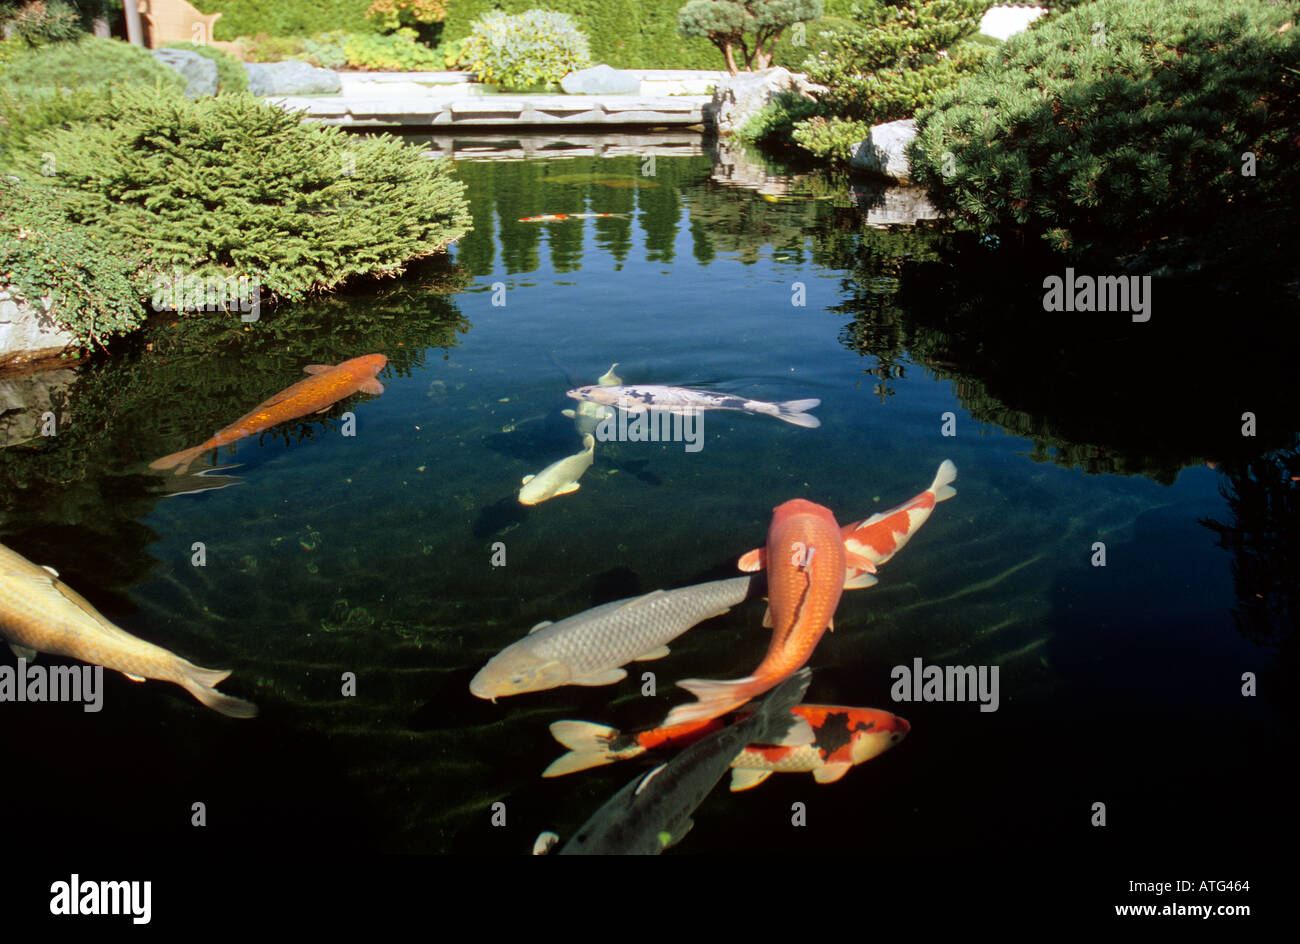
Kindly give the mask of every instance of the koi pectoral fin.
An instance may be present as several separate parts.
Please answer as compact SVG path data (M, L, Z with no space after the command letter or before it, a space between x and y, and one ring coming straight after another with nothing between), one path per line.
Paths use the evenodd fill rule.
M875 585L879 582L878 578L869 573L863 573L859 574L852 570L846 570L846 579L842 589L858 589L870 587Z
M814 778L817 783L821 784L835 782L845 775L852 765L846 762L840 762L827 764L819 768L814 771Z
M846 546L845 551L846 564L850 567L868 573L876 573L877 569L874 562L869 558L853 551Z
M602 686L616 683L626 678L627 672L621 668L614 668L592 675L573 679L572 684L583 686Z
M732 793L750 789L759 785L771 776L772 771L763 770L733 769L731 773L731 779L729 788Z

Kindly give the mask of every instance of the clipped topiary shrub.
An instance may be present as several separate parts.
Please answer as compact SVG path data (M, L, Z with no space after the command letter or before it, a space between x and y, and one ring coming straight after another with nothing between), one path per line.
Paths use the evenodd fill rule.
M242 92L247 91L249 87L248 75L241 61L215 46L190 42L173 42L166 44L166 48L174 48L194 52L211 60L216 64L218 73L218 94Z
M85 344L103 343L113 335L126 333L143 321L146 311L141 302L150 280L142 262L147 254L140 245L118 239L106 240L97 232L70 223L57 198L48 188L32 187L0 177L0 282L16 285L25 299L34 300L48 295L53 301L51 312Z
M334 287L355 274L397 275L409 261L435 253L469 229L463 185L453 179L448 164L421 158L419 149L390 137L350 137L341 129L313 124L248 96L218 96L191 102L176 92L127 89L114 94L112 111L69 128L44 132L31 140L31 151L19 156L18 169L32 183L54 188L70 219L111 239L139 242L151 251L150 263L161 269L177 264L198 275L249 276L265 291L290 299ZM41 176L42 155L55 163L53 175Z
M556 85L566 73L592 65L587 38L568 15L544 10L530 10L515 16L495 11L486 14L475 22L470 34L461 45L461 54L481 81L512 89L526 89Z
M773 49L787 27L822 18L824 9L822 0L689 0L678 12L678 33L684 37L705 38L720 51L729 74L736 75L740 67L753 71L763 70L771 65Z
M1207 0L1097 0L1014 37L993 55L983 71L942 95L918 117L921 130L914 147L914 174L947 209L981 228L1040 236L1058 250L1152 245L1166 235L1193 231L1220 216L1253 219L1280 210L1293 216L1300 152L1300 45L1294 7L1261 0L1243 0L1227 5Z

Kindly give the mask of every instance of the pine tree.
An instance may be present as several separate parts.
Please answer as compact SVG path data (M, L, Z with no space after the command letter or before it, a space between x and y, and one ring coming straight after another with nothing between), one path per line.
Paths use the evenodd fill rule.
M820 19L823 12L823 0L691 0L680 9L678 31L684 37L705 37L722 52L729 73L734 76L740 72L736 57L737 49L746 70L763 70L770 66L773 48L786 28L797 22Z

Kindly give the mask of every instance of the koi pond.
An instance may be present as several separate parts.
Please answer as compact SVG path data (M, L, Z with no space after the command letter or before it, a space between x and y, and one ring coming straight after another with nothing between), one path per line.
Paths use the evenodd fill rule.
M57 435L14 435L0 453L0 543L50 568L115 624L200 666L232 670L219 690L258 705L257 719L224 718L175 685L104 672L101 711L33 701L0 705L11 835L156 849L192 847L195 803L206 812L205 851L272 849L526 855L547 830L564 843L623 785L676 755L656 748L547 779L541 773L566 752L549 725L579 719L635 735L693 699L677 681L747 678L772 646L760 591L672 640L667 655L628 663L620 680L476 698L469 684L490 659L534 628L616 600L738 576L737 558L766 544L774 507L798 498L827 508L843 527L926 493L945 459L957 469L951 489L864 585L844 590L812 657L807 703L878 710L908 722L878 756L823 776L807 770L720 780L669 853L862 853L977 857L992 849L1036 856L1230 850L1251 855L1296 824L1281 791L1295 735L1298 429L1290 365L1295 298L1266 279L1231 285L1154 277L1146 322L1122 312L1049 311L1043 282L1066 265L950 230L943 222L871 227L865 217L888 196L852 180L772 169L747 186L700 156L459 161L475 227L442 258L327 299L263 310L260 319L161 317L129 348L73 369L5 381L57 418ZM588 467L554 473L552 495L522 505L522 480L585 450L578 424L599 418L570 389L675 386L764 405L814 399L817 426L784 421L758 407L705 410L651 441L616 423L597 433ZM385 354L381 394L364 393L201 455L182 476L148 463L199 443L321 364ZM821 746L833 751L850 733L813 724Z

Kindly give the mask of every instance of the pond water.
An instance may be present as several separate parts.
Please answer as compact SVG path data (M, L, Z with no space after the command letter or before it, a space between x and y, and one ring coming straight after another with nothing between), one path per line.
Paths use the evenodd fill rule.
M0 737L23 771L2 792L24 815L12 828L152 847L191 844L191 804L207 804L205 847L526 854L543 829L567 838L617 789L652 764L647 757L547 781L539 773L562 752L547 724L568 717L639 730L687 699L676 679L744 677L768 649L762 603L752 600L678 638L667 659L633 664L625 682L480 701L467 688L477 669L531 627L613 599L734 575L737 555L763 543L773 507L793 497L819 502L847 524L924 490L945 458L957 464L956 493L879 573L878 586L844 593L834 627L815 651L809 701L889 709L911 722L907 740L831 785L784 773L745 793L712 792L676 853L801 852L974 856L991 849L1049 855L1219 848L1248 852L1295 818L1277 788L1295 740L1295 537L1296 423L1279 366L1242 364L1240 352L1269 349L1247 326L1209 338L1195 326L1241 308L1240 296L1171 288L1148 326L1114 314L1069 324L1041 311L1043 269L936 228L864 229L861 206L876 197L843 181L800 177L776 195L719 183L708 156L657 159L651 176L640 158L461 162L475 224L446 259L415 267L408 276L242 323L159 322L135 349L83 368L62 390L63 433L0 452L0 541L60 575L126 630L232 674L221 689L259 704L257 721L231 721L203 708L176 686L106 674L105 710L95 716L70 705L4 705ZM527 508L515 501L522 477L580 449L565 390L594 382L615 362L625 384L676 384L770 401L819 398L816 430L744 413L706 413L699 452L680 443L600 442L579 490ZM148 461L196 443L302 376L302 366L385 352L382 396L361 396L206 457L224 479L150 474ZM914 661L999 668L997 711L969 702L894 702L891 671ZM529 215L611 212L613 217L524 224ZM1258 414L1259 436L1240 435L1245 410ZM1243 672L1258 676L1259 695L1243 697ZM1106 830L1089 825L1097 802L1107 806ZM230 486L167 496L182 483ZM654 672L658 693L642 695L643 671ZM804 803L806 825L792 826L792 804ZM192 565L195 541L205 544L206 566Z

